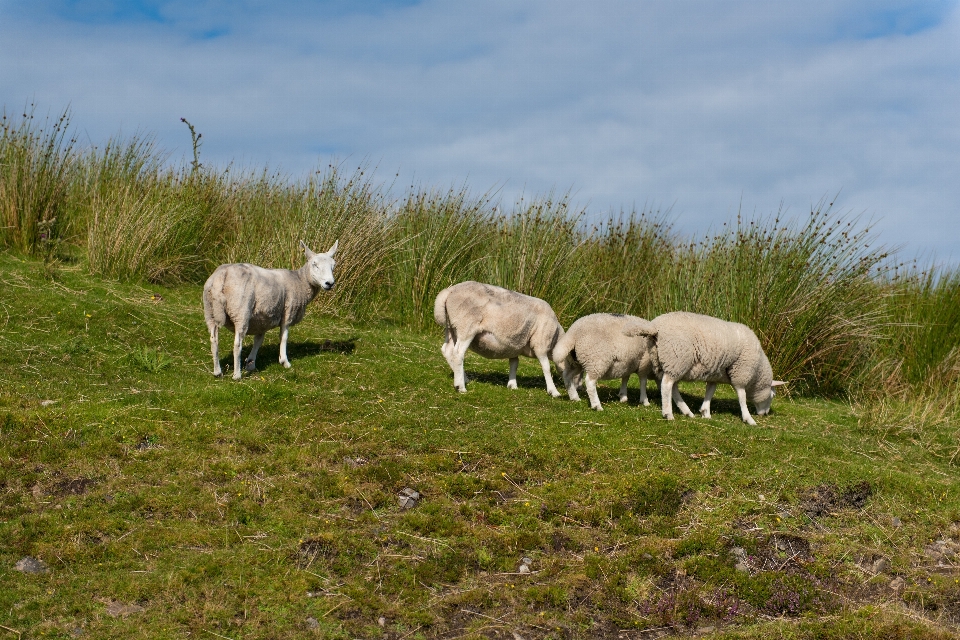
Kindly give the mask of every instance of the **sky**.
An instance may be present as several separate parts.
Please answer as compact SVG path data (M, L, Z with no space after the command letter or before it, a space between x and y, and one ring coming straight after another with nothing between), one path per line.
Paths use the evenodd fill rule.
M13 114L32 102L41 116L68 108L82 143L101 144L114 135L151 134L176 162L192 153L184 116L203 134L201 160L207 165L280 170L295 179L332 162L371 166L382 183L443 189L466 184L477 194L495 189L507 204L522 194L569 193L575 205L597 220L622 210L665 210L677 231L691 237L706 235L738 215L803 219L821 199L872 224L881 242L908 256L960 264L960 0L914 2L887 0L637 0L574 2L563 0L319 0L311 3L280 0L0 0L0 105Z

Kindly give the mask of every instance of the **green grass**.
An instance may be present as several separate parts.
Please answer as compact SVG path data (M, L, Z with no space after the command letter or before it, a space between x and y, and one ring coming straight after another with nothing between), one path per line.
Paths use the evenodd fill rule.
M546 395L536 362L522 361L518 391L506 390L507 363L468 356L469 392L457 395L440 349L440 327L403 328L389 316L355 319L324 297L291 332L289 371L277 363L278 335L269 333L255 373L238 382L213 378L198 286L125 283L89 274L86 259L52 264L0 252L0 634L16 638L146 638L434 638L558 638L639 637L642 629L728 638L954 637L960 622L960 577L955 556L938 566L930 548L960 549L960 489L955 424L949 416L910 426L896 406L800 397L774 400L774 414L743 425L730 389L718 390L713 419L661 420L651 384L652 407L638 406L634 378L627 406L616 403L617 383L601 387L604 412ZM50 566L45 574L21 574L13 565L29 554ZM423 494L419 506L402 511L396 496L407 486ZM864 568L882 555L891 566L878 576ZM694 402L703 385L681 387ZM530 558L531 574L518 573L522 558ZM742 548L747 571L736 569Z

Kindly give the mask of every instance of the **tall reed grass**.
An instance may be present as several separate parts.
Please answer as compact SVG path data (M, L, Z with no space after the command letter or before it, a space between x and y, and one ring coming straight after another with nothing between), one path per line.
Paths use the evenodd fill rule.
M23 110L22 119L9 115L5 108L0 115L0 245L26 252L32 253L52 237L62 235L60 213L71 178L70 171L74 158L75 139L68 137L69 115L66 110L56 119L35 120L35 106L31 105Z
M720 228L691 239L674 232L664 212L620 212L590 226L586 211L574 209L566 195L545 194L504 205L494 192L474 196L466 186L444 190L417 187L395 199L382 190L364 165L351 172L332 164L299 180L276 172L213 169L198 162L174 164L149 136L110 139L105 145L78 150L68 133L69 115L39 124L31 110L18 119L4 114L0 134L0 245L12 250L38 254L52 239L81 249L88 269L105 277L163 282L202 282L219 263L251 262L270 267L298 268L303 262L298 239L321 252L339 239L337 291L317 298L321 311L361 320L386 319L422 330L432 326L432 301L440 289L466 279L487 281L548 300L565 326L583 314L601 311L626 312L650 318L667 311L683 309L743 322L757 331L778 377L790 380L793 391L837 394L871 387L887 393L937 393L957 397L960 332L960 271L944 269L908 274L889 270L891 258L861 221L820 202L803 222L785 223L778 218L734 219Z

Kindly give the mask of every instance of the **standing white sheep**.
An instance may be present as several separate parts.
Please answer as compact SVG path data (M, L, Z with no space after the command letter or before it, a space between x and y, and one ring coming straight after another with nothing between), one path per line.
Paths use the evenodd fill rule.
M466 392L466 378L464 370L464 358L468 348L484 357L494 359L510 359L509 389L517 389L516 373L520 355L537 358L541 365L548 392L555 397L560 395L553 382L550 366L550 355L557 341L564 333L552 308L545 301L496 286L467 280L440 291L435 301L434 316L437 323L445 327L445 340L441 350L454 374L454 384L458 391Z
M210 334L215 376L222 376L219 358L219 328L224 327L234 331L234 381L241 378L240 354L244 338L249 332L255 336L252 348L245 360L246 368L251 371L255 370L256 357L266 331L279 326L281 330L279 361L286 368L291 367L286 352L289 327L299 322L303 317L307 306L321 289L328 290L334 286L334 256L338 245L338 241L325 253L313 253L301 240L300 245L307 259L303 267L295 271L286 269L267 269L251 264L225 264L218 267L205 283L203 291L204 315Z
M656 330L652 323L639 317L621 314L599 313L582 317L575 321L557 343L553 352L553 359L562 373L569 398L575 401L580 400L576 388L583 379L592 409L600 411L602 407L596 389L596 381L621 378L621 385L619 395L620 402L626 402L628 380L634 372L640 377L640 399L643 405L649 405L646 390L646 382L654 370L649 353Z
M703 403L699 412L706 418L710 418L710 403L718 383L727 383L733 386L737 394L744 422L755 425L747 406L747 397L756 404L758 415L767 415L774 393L772 388L785 383L773 380L771 365L754 332L745 325L689 312L672 312L653 318L652 323L657 331L653 356L654 370L660 379L663 417L673 420L672 399L683 414L694 417L675 385L679 381L703 381L707 383Z

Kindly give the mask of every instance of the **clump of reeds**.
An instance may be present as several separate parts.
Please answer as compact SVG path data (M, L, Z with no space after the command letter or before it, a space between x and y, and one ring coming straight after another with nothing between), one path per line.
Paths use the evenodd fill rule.
M64 207L74 158L73 147L76 141L68 136L69 115L66 110L56 119L47 118L41 122L35 119L35 107L31 105L23 110L22 119L8 115L5 109L0 114L0 245L32 254L59 234L62 223L61 209Z

